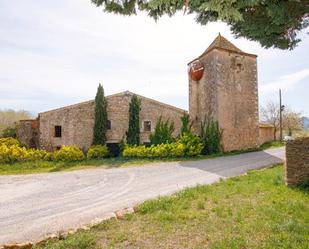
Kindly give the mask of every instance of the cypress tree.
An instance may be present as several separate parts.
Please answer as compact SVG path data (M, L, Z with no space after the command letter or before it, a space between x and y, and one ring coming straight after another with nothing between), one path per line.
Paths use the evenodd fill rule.
M136 95L133 95L131 101L129 105L129 121L128 130L126 134L127 138L127 144L132 145L139 145L140 141L140 126L139 121L140 105L140 101Z
M104 145L106 141L107 118L107 103L106 99L104 95L104 91L103 86L99 84L96 95L95 100L95 122L93 132L93 145Z

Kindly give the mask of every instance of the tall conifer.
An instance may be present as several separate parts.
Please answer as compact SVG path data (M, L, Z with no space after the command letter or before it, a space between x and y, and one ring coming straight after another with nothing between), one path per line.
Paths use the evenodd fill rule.
M133 95L129 106L129 124L127 134L126 132L127 138L127 144L132 145L139 145L140 141L140 126L139 121L140 105L140 101L136 95Z
M107 118L107 103L106 99L104 95L104 91L103 87L100 83L97 90L97 93L95 99L95 122L93 132L93 145L104 145L106 141Z

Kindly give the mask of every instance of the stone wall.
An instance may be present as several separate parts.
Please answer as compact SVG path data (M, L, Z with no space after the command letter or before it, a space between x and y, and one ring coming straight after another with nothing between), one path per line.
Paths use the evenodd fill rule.
M92 139L92 130L94 122L94 101L90 101L82 103L42 113L39 114L40 130L40 148L50 151L53 150L62 145L76 145L83 149L87 148L91 145ZM55 137L55 126L61 126L62 137Z
M274 127L270 125L260 125L259 128L259 145L261 145L267 142L275 140L274 139Z
M76 145L86 151L91 146L93 134L94 118L94 112L95 104L93 100L79 104L65 107L39 114L40 126L40 147L47 150L53 150L62 145ZM161 115L164 120L168 119L174 122L175 126L174 136L180 135L181 123L181 117L185 111L181 109L141 96L137 96L141 99L140 125L141 135L140 133L141 143L148 142L150 133L154 130L157 121ZM125 92L123 93L107 96L108 108L107 106L108 118L111 122L111 129L107 131L107 143L117 143L124 138L128 127L128 120L129 104L133 94L129 92ZM62 127L62 137L55 137L54 131L54 127L58 125ZM143 127L144 121L151 121L151 132L145 132Z
M201 122L204 122L206 118L212 117L217 120L217 111L218 107L217 98L216 72L217 71L213 70L216 66L216 58L214 53L207 54L200 60L204 65L205 70L203 76L199 81L195 81L189 78L189 110L190 118L193 122L193 128L196 134L200 135Z
M39 121L36 119L30 119L28 120L20 120L17 131L17 137L22 143L27 145L31 148L38 148L39 146Z
M218 57L217 68L217 74L218 96L217 100L218 104L218 120L223 132L222 138L223 142L223 146L226 151L237 150L241 150L251 148L255 148L259 146L259 132L258 128L259 124L258 113L258 101L257 78L257 70L256 57L241 55L224 51L220 51L216 52Z
M286 147L286 153L285 174L285 180L287 185L295 185L299 184L303 182L309 181L309 137L304 138L298 138L294 140L287 142Z
M207 118L211 117L219 122L219 125L223 132L222 137L222 144L225 151L242 150L242 149L255 148L259 146L259 129L258 106L257 69L256 55L249 55L239 54L235 52L230 52L218 49L214 49L198 59L204 64L205 69L202 79L198 81L189 80L189 110L190 116L195 125L194 125L196 133L198 134L201 121Z

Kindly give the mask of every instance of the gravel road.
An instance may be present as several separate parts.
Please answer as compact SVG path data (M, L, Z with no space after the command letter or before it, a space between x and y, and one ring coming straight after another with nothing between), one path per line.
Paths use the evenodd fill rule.
M187 187L194 186L198 184L210 184L222 178L235 176L246 172L250 170L268 166L272 164L282 162L285 154L284 148L277 148L264 151L197 161L174 162L160 163L136 167L108 169L92 169L42 174L0 176L0 246L6 243L19 243L27 241L36 241L48 234L79 227L90 223L97 218L107 217L113 212L136 204L151 198L173 193Z

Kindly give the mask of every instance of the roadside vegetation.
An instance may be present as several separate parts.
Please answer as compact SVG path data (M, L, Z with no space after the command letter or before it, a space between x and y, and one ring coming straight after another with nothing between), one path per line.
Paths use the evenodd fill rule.
M211 248L215 249L222 248L250 248L254 249L267 248L295 248L304 249L308 248L309 242L308 236L309 232L309 193L308 188L292 188L285 186L283 179L283 166L279 165L271 168L250 172L246 175L223 180L215 184L195 187L187 189L171 196L147 201L138 206L136 214L126 214L122 220L108 220L96 226L90 230L71 235L66 239L55 241L50 241L44 246L37 248L56 249L65 248L69 249L114 248Z
M115 157L108 157L108 150L106 146L98 145L91 146L86 154L85 154L78 148L74 146L64 146L59 150L52 153L40 150L29 149L15 139L9 138L0 138L0 175L19 174L42 173L76 170L81 169L93 168L97 167L105 169L111 168L137 166L141 165L166 162L194 160L200 160L224 156L234 155L277 147L283 146L283 144L276 141L266 143L258 149L251 150L227 152L227 153L220 152L207 155L199 155L159 158L161 157L127 157L123 156ZM130 150L138 148L140 150L141 148L150 149L154 147L137 146L133 147L130 147ZM158 146L157 148L165 146L173 146L173 145L168 144Z
M261 150L265 150L268 149L281 147L285 145L285 143L278 140L273 140L275 141L270 141L265 143L261 145L259 149Z

